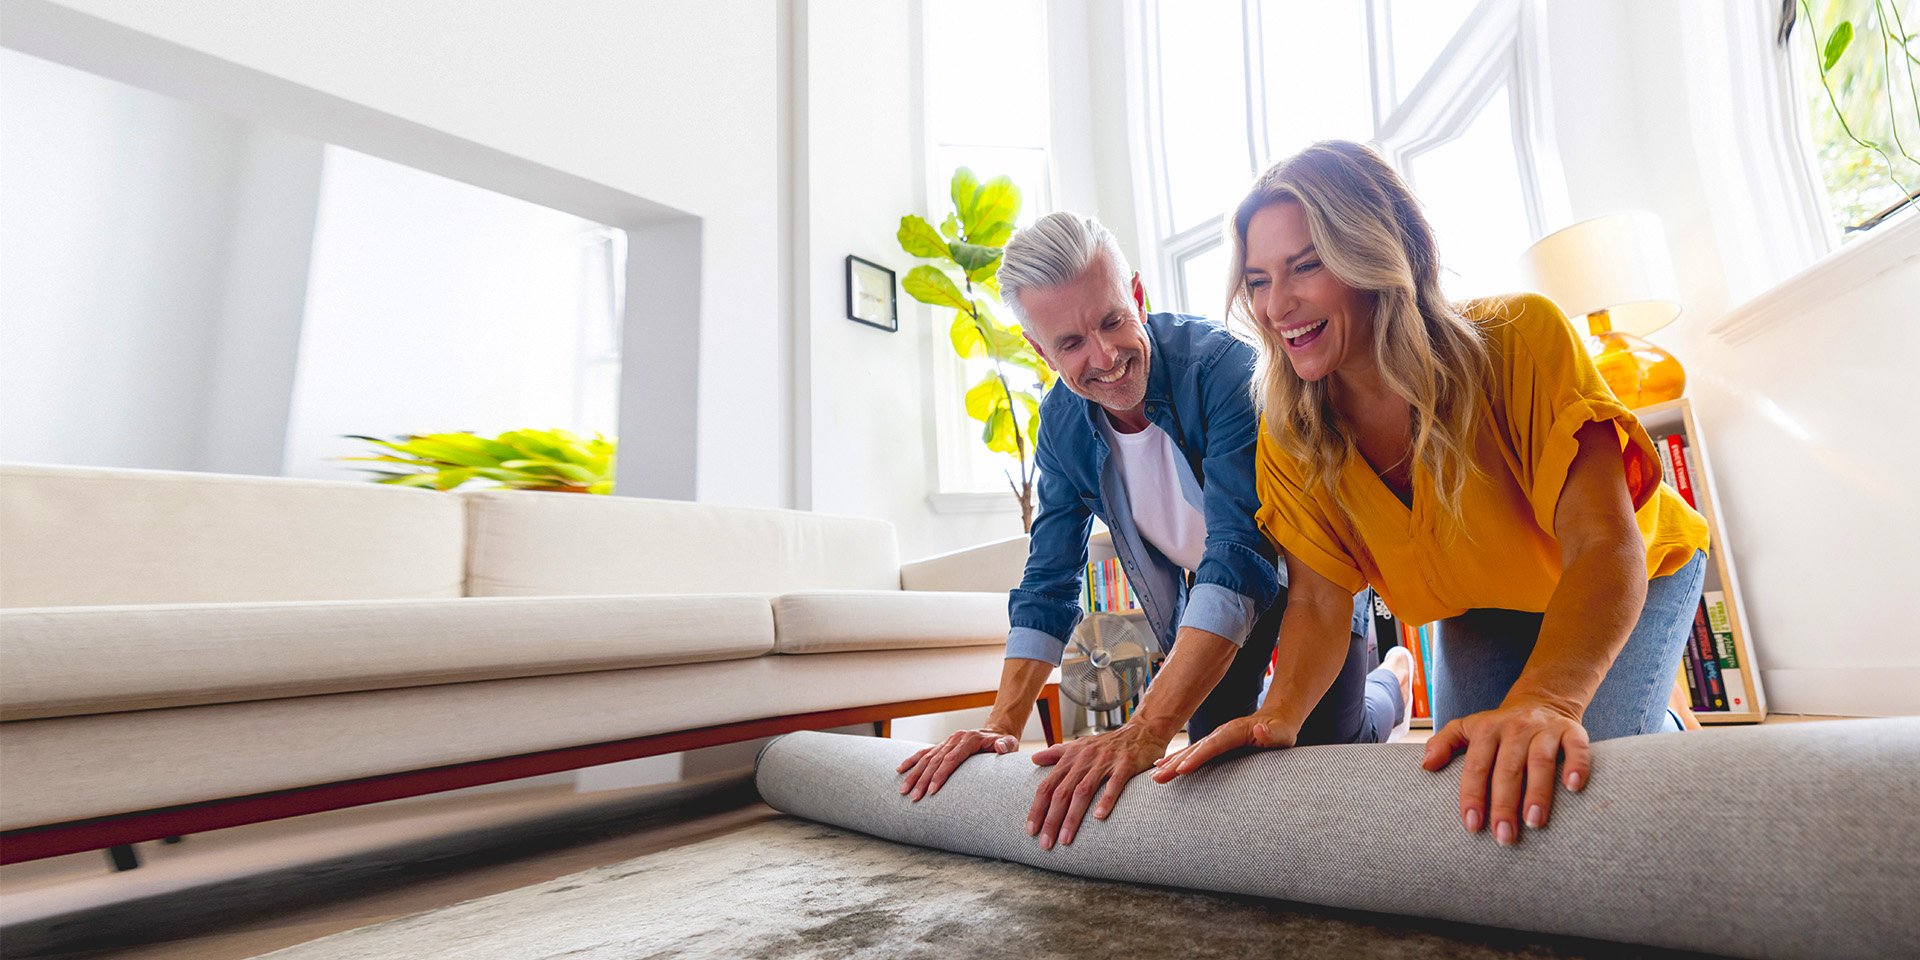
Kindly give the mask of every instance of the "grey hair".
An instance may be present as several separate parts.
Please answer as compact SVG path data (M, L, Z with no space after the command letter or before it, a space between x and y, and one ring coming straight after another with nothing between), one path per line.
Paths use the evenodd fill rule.
M1124 288L1132 272L1115 236L1095 218L1060 211L1045 215L1015 234L1006 245L998 272L1001 299L1024 325L1027 316L1019 301L1020 294L1026 290L1054 287L1073 281L1091 266L1096 256L1106 255L1118 281Z

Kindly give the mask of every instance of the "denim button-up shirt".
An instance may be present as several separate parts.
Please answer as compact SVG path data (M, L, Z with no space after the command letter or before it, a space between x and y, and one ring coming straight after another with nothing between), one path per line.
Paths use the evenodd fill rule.
M1255 351L1218 324L1191 315L1149 314L1145 328L1151 344L1144 414L1169 435L1182 455L1181 491L1207 521L1204 555L1189 590L1184 571L1139 534L1120 472L1096 418L1106 416L1102 408L1063 388L1051 389L1043 401L1038 449L1038 512L1031 529L1029 555L1022 582L1010 595L1007 657L1060 663L1067 639L1083 614L1080 604L1092 519L1097 516L1111 529L1114 549L1162 650L1170 651L1179 627L1196 627L1242 645L1255 619L1275 601L1284 578L1273 546L1255 525L1254 457L1258 419L1251 388ZM1364 631L1363 604L1356 602L1355 629Z

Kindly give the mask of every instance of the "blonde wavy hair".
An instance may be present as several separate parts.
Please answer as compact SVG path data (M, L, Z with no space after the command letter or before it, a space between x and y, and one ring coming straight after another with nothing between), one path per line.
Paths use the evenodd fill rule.
M1317 143L1265 170L1236 209L1230 230L1233 255L1228 295L1229 313L1257 332L1261 348L1253 386L1268 429L1283 451L1306 464L1309 487L1323 488L1346 510L1336 482L1349 457L1358 455L1352 435L1330 399L1331 378L1304 382L1285 359L1280 338L1256 320L1245 278L1247 225L1258 211L1281 202L1300 205L1318 258L1341 282L1369 295L1374 305L1372 350L1387 386L1411 405L1412 459L1432 476L1437 497L1456 530L1462 529L1460 500L1467 478L1477 472L1470 457L1477 399L1485 384L1490 362L1488 347L1478 327L1443 297L1439 284L1439 259L1430 226L1402 178L1371 149L1355 142L1331 140Z

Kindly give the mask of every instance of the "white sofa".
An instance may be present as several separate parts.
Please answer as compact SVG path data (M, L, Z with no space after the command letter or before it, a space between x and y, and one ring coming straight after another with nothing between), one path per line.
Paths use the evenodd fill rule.
M113 469L0 464L0 823L12 860L593 763L808 726L874 720L988 702L1000 675L1009 590L1025 561L1024 538L903 565L890 523L866 519L605 496L497 491L451 494L370 484Z

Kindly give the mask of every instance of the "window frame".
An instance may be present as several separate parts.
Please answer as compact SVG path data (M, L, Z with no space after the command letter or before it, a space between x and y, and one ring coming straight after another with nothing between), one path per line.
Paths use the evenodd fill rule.
M965 413L964 392L979 374L951 346L948 321L927 323L931 367L929 407L934 435L934 487L928 503L938 514L1016 512L1007 478L997 473L1011 458L989 451L980 439L980 424ZM941 140L931 118L924 124L924 194L930 222L939 223L951 205L950 177L943 168L942 155L950 150L1038 150L1044 158L1040 196L1022 196L1023 219L1050 206L1058 178L1058 158L1052 142L1055 118L1051 69L1041 69L1046 84L1034 94L1047 114L1042 143L984 143ZM1039 4L1040 47L1052 55L1051 23L1043 0ZM923 117L934 117L932 83L923 76L920 91ZM928 38L923 30L918 40L924 64ZM1009 309L996 304L1001 320L1012 319Z
M1366 23L1375 146L1395 168L1404 170L1412 159L1460 137L1503 84L1508 90L1516 165L1522 177L1521 194L1533 240L1544 234L1547 224L1566 219L1570 206L1552 143L1544 52L1534 0L1480 0L1428 68L1398 103L1390 103L1394 88L1389 0L1366 0ZM1135 54L1139 59L1151 228L1147 240L1154 250L1146 259L1158 273L1155 286L1172 294L1170 307L1193 310L1195 291L1187 289L1185 264L1227 242L1225 210L1191 227L1175 232L1166 148L1158 28L1163 0L1142 0L1136 12L1140 23ZM1265 107L1266 92L1260 0L1241 0L1249 178L1273 160Z

